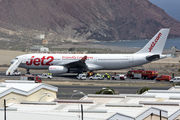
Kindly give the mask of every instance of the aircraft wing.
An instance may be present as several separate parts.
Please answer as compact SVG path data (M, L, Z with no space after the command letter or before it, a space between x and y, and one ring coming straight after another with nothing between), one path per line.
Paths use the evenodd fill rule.
M63 65L64 67L71 68L79 68L88 69L88 68L85 62L87 60L87 56L84 56L82 59L75 61L67 63L60 64Z
M78 71L86 71L90 70L90 71L102 69L103 67L102 66L90 63L86 63L87 57L88 56L85 56L79 60L76 60L76 59L72 61L71 59L71 61L67 61L63 63L62 62L57 65L60 66L64 66L66 68L72 68L70 69L74 68L77 68Z

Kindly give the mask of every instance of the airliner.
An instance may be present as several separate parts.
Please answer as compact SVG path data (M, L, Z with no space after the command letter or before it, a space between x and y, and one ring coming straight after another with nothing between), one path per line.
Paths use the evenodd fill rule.
M166 56L168 55L162 55L162 54L170 29L166 28L163 28L139 51L133 54L47 54L27 54L18 56L13 60L11 62L12 65L10 67L6 72L6 75L13 70L18 67L25 68L29 74L29 69L48 69L50 73L60 74L65 73L80 73L88 71L103 70L114 70L128 68L137 66L152 62L153 61L168 57Z

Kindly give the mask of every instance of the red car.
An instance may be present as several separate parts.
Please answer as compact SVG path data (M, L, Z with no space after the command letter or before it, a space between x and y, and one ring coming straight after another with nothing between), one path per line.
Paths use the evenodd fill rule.
M171 80L171 76L167 75L161 75L161 76L156 78L156 81L170 81Z

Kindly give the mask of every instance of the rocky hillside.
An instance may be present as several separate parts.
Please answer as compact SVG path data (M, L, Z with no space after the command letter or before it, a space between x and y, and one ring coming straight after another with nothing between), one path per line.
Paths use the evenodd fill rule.
M171 28L171 31L169 37L180 37L180 22L167 15L163 10L152 4L147 0L0 0L0 27L9 30L17 32L21 30L24 31L33 29L34 30L44 31L48 33L53 32L57 33L65 38L84 40L94 39L99 40L109 40L132 39L143 39L150 38L161 28Z

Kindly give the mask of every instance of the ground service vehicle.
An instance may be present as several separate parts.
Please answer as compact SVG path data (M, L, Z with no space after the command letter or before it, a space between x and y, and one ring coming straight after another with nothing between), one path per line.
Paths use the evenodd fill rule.
M114 80L125 80L126 79L126 75L120 74L119 75L115 75L114 78ZM113 77L113 76L112 75L112 77Z
M52 75L48 75L47 73L43 73L42 75L37 75L42 78L52 79Z
M169 81L172 83L172 82L176 83L180 82L180 77L175 77Z
M85 80L86 78L86 74L79 74L76 78L78 79Z
M171 76L167 75L161 75L161 76L156 78L156 81L170 81L171 80Z
M131 78L132 79L136 78L137 79L142 79L140 78L145 79L149 79L153 80L154 79L158 76L158 72L157 71L153 71L141 69L137 69L139 70L129 70L127 73L127 77Z
M22 75L20 74L22 73L18 70L15 70L13 73L13 75L18 76Z
M41 83L42 82L41 77L37 76L29 75L23 75L23 77L22 75L20 79L22 80L26 80L35 81L35 83Z
M103 80L105 78L101 75L92 75L94 76L90 76L89 79L98 80Z
M126 75L115 75L114 79L117 80L121 79L119 80L125 80L126 79Z

